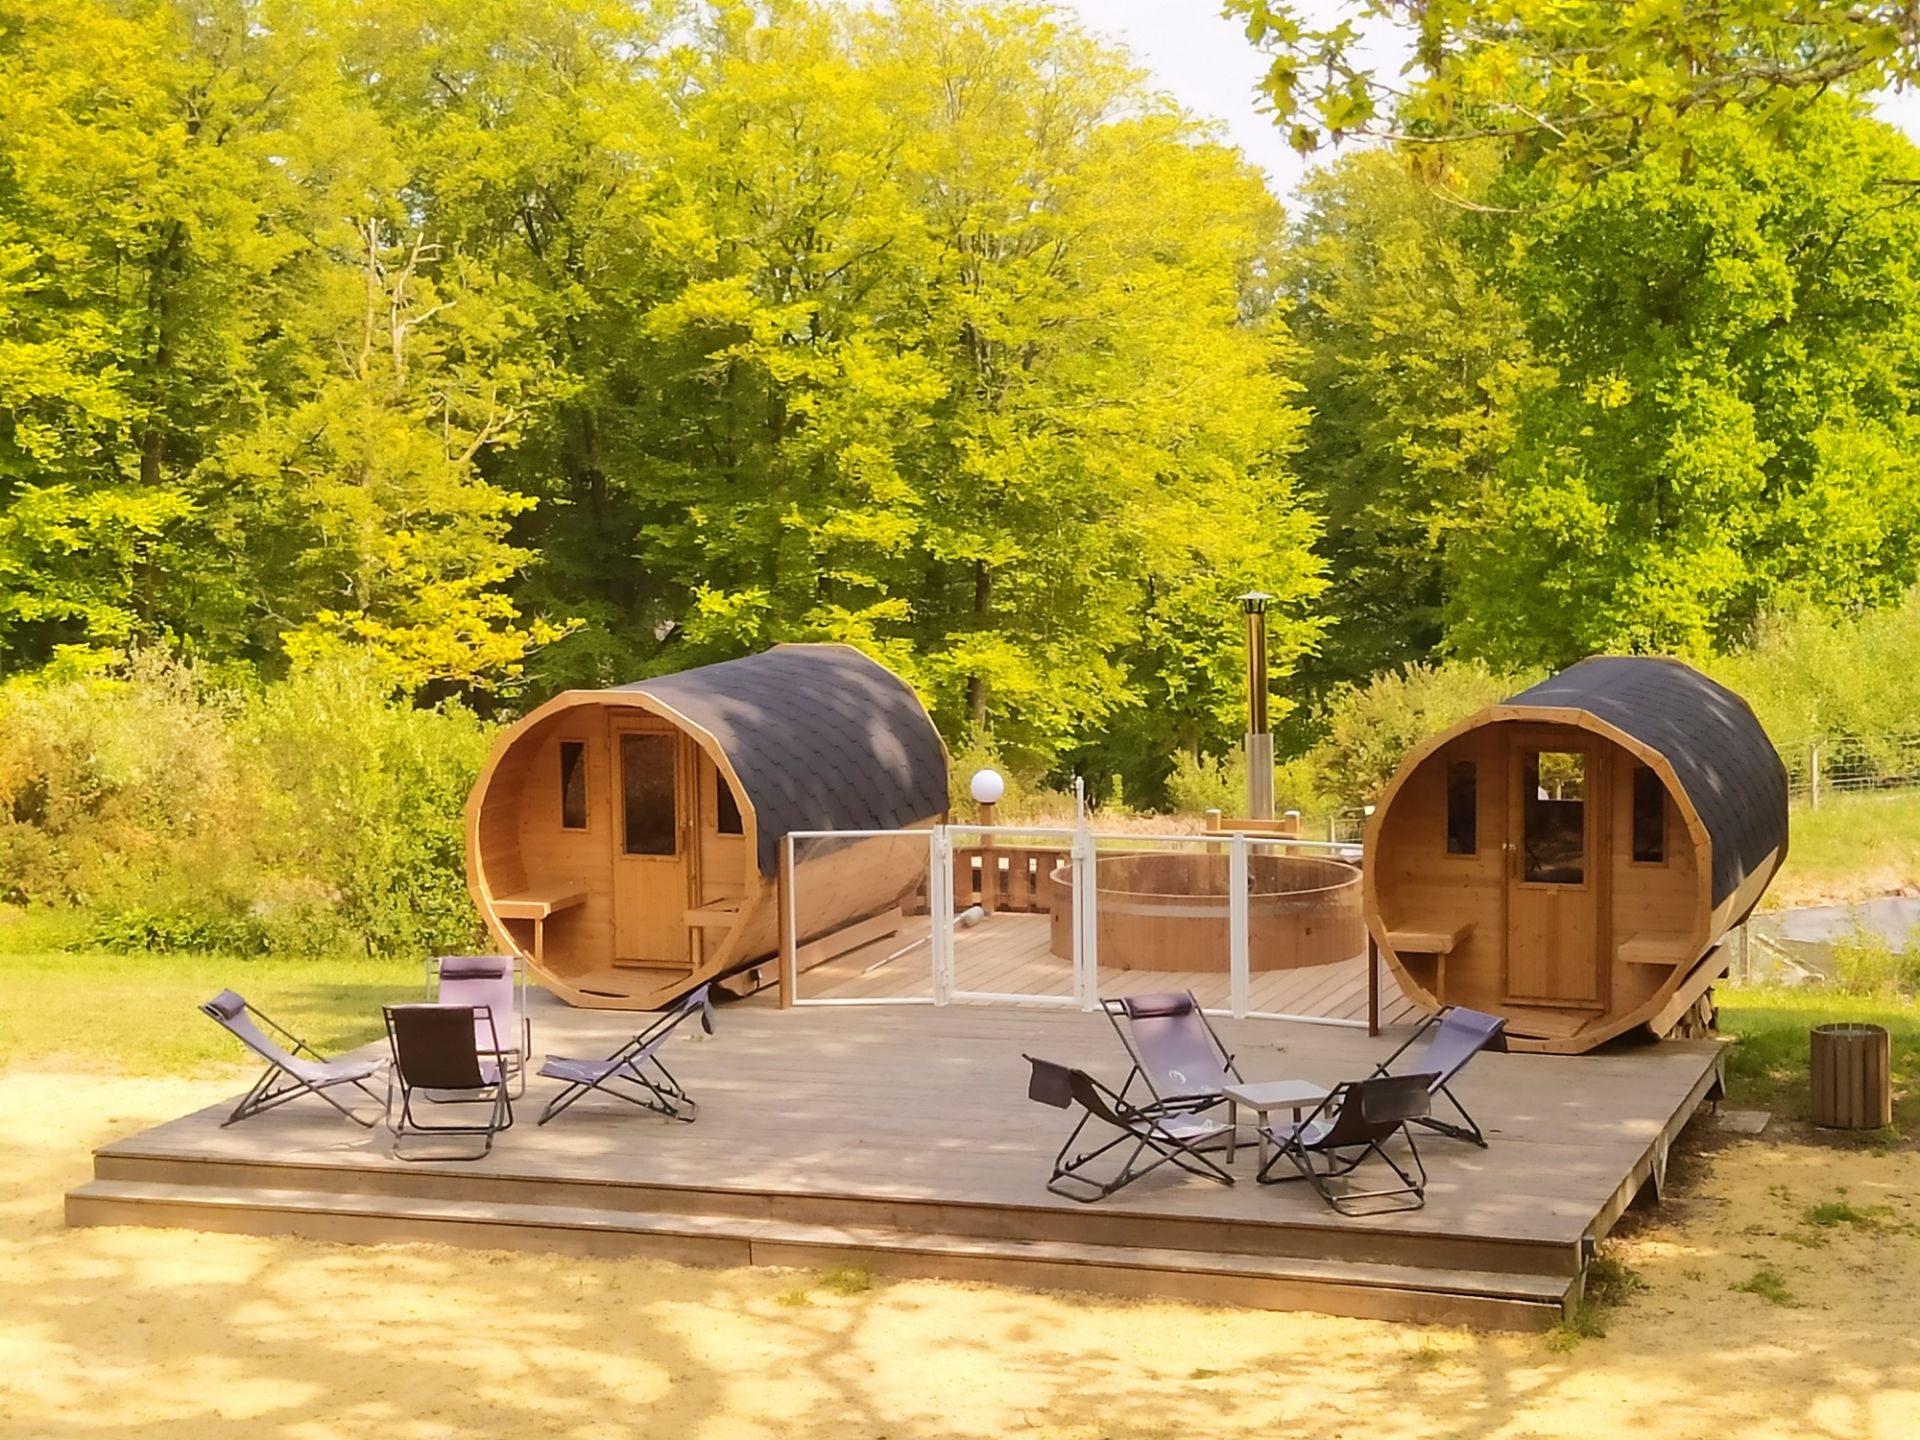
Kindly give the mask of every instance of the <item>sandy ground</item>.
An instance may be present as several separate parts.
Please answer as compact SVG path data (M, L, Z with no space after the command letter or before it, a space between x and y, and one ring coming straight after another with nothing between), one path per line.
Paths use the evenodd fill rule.
M1619 1249L1645 1283L1598 1338L1561 1350L1545 1339L924 1282L883 1283L846 1295L806 1272L697 1270L641 1260L613 1263L417 1246L362 1248L153 1230L65 1230L60 1193L88 1175L88 1146L232 1091L232 1083L11 1072L0 1085L0 1437L331 1440L335 1437L655 1437L676 1440L1001 1436L1101 1440L1258 1435L1329 1440L1752 1437L1912 1440L1920 1423L1920 1158L1743 1141L1697 1162L1689 1199ZM1803 1218L1808 1206L1843 1201L1858 1217L1821 1228ZM1784 1304L1734 1288L1766 1267Z

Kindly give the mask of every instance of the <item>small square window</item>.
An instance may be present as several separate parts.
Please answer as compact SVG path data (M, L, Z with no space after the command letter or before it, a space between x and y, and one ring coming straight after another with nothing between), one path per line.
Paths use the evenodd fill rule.
M715 820L717 833L728 835L740 835L744 833L742 815L730 784L724 775L715 773L716 808Z
M1446 766L1447 850L1449 854L1471 856L1477 854L1477 764L1472 760L1450 761Z
M1659 864L1665 861L1666 817L1666 788L1659 775L1648 766L1638 766L1634 769L1632 812L1632 858L1635 863Z
M584 741L561 741L560 746L560 782L562 806L562 825L564 829L581 830L588 828L587 811L587 770Z

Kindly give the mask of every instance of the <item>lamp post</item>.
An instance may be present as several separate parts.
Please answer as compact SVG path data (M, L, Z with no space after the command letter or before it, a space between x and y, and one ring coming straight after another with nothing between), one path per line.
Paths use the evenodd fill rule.
M981 826L990 827L995 824L995 807L1004 794L1005 784L1003 777L992 768L983 768L972 775L969 784L969 793L979 807L978 819ZM997 901L998 879L998 859L992 854L993 836L989 833L981 833L981 871L979 897L980 907L988 914L993 913Z
M1246 618L1246 640L1248 720L1245 744L1247 799L1246 814L1249 819L1271 819L1273 814L1273 745L1268 716L1268 680L1266 646L1266 606L1273 597L1266 592L1250 591L1238 597Z

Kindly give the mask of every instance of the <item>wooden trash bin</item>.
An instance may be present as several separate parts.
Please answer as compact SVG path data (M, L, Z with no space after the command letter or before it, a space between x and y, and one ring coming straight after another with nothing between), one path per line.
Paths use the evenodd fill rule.
M1812 1027L1810 1039L1811 1119L1817 1127L1845 1129L1879 1129L1892 1124L1889 1032L1881 1026L1860 1024L1826 1024Z

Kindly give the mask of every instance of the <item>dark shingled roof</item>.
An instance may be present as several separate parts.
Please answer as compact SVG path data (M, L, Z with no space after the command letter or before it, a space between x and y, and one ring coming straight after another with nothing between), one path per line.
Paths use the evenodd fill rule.
M1511 698L1508 705L1585 710L1661 754L1669 762L1712 840L1712 901L1717 906L1787 838L1787 785L1784 765L1757 719L1738 695L1674 659L1600 657L1583 661Z
M921 824L943 814L948 806L947 758L937 732L914 692L892 672L850 647L835 645L784 645L766 652L614 688L641 692L665 704L714 737L734 769L757 816L759 869L766 875L777 873L778 840L790 831L891 829Z

